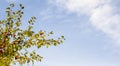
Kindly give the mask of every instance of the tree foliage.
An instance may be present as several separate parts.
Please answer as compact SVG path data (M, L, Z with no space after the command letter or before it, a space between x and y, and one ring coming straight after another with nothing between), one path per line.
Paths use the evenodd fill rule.
M30 62L34 63L34 61L41 61L43 57L38 54L33 50L31 51L33 52L28 52L28 50L27 49L32 47L34 46L38 48L38 49L42 47L42 46L46 46L47 48L52 45L56 46L57 45L61 44L63 42L64 38L64 36L58 37L58 39L49 38L49 36L53 35L53 32L52 31L47 33L45 31L41 30L40 29L37 33L33 31L34 24L36 19L37 18L33 16L29 21L28 19L28 24L29 24L26 30L25 28L24 30L20 28L22 24L22 20L21 19L23 16L24 12L23 11L24 7L21 3L20 6L19 4L20 8L15 10L13 9L15 5L14 4L10 4L6 9L6 18L2 20L0 20L0 66L10 66L11 62L12 64L16 64L17 61L19 64L23 64L30 63ZM21 50L24 50L24 52L21 52Z

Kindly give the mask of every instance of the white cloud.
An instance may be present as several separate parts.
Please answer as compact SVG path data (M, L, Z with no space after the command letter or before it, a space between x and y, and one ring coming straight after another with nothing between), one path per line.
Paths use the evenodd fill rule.
M117 11L116 7L115 7L111 5L112 1L113 0L50 0L59 7L65 8L67 10L71 12L74 12L78 14L78 15L83 14L87 15L88 16L89 16L90 21L93 26L107 34L109 36L119 44L120 44L120 16L119 14L115 14L116 11L117 13Z
M102 6L93 10L93 12L91 14L90 21L91 19L91 24L97 28L98 29L99 29L105 33L112 38L117 41L118 45L120 42L119 43L120 39L120 15L116 14L115 15L113 11L115 10L112 6L108 5L107 6L106 4Z
M65 8L69 11L78 13L79 14L84 14L82 13L86 14L87 12L87 14L91 12L92 9L93 11L93 9L98 7L98 6L103 4L108 3L111 1L109 0L51 0L53 3L60 7Z

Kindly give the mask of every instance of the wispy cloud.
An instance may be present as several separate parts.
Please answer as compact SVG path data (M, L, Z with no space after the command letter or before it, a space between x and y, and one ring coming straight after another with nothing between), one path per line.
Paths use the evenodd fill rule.
M118 42L116 43L119 44L120 42L120 15L118 14L114 14L114 10L117 10L115 8L110 5L106 5L106 4L102 6L93 10L93 11L90 18L91 22L91 24L105 33Z
M114 1L112 0L51 0L51 2L52 2L59 7L65 8L67 11L77 13L78 15L83 14L87 15L88 16L89 16L90 21L92 25L96 28L100 30L117 42L117 44L120 44L120 14L118 14L116 13L118 9L115 8L118 8L110 4Z
M110 2L110 0L50 0L59 7L65 8L69 11L78 13L79 14L84 14L82 13L86 14L90 13L92 10L100 6L101 5L105 4Z

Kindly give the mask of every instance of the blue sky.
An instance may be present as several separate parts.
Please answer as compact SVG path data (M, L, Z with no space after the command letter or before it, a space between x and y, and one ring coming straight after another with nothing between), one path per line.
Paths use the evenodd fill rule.
M32 48L34 49L42 56L44 57L42 62L41 63L37 62L36 61L34 66L120 66L120 40L120 8L119 6L120 0L73 0L34 0L36 1L30 0L6 0L2 1L2 0L0 2L0 18L4 18L3 15L6 7L7 7L9 3L13 2L17 5L19 5L21 2L25 7L23 20L23 24L26 25L26 21L31 17L29 16L36 16L37 18L37 20L34 29L36 31L43 29L42 30L50 31L54 31L55 34L54 35L60 37L58 36L64 35L66 39L63 44L60 45L55 47L53 46L47 49L44 47L38 50L36 48ZM30 63L29 66L32 66ZM20 65L15 65L18 66Z

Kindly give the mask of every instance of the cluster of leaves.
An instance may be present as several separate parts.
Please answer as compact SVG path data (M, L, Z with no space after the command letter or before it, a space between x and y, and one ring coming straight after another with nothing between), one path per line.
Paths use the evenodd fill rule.
M43 46L46 46L47 48L51 45L55 45L55 46L62 43L64 39L64 36L59 37L58 39L48 38L47 37L52 35L53 33L52 31L48 33L45 33L47 32L41 30L36 33L33 30L33 26L36 19L36 17L31 17L30 21L29 19L28 22L29 24L27 29L24 30L20 28L22 24L22 23L21 19L24 13L23 11L24 7L21 3L19 6L20 6L20 9L16 10L13 10L14 4L10 4L6 9L6 19L0 20L0 66L10 66L11 63L15 64L17 62L20 64L24 64L32 62L34 63L35 59L37 61L41 61L42 57L39 55L33 50L32 52L28 52L28 50L27 49L32 47L33 46L37 46L35 47L39 48ZM21 50L25 50L24 52L20 52Z

